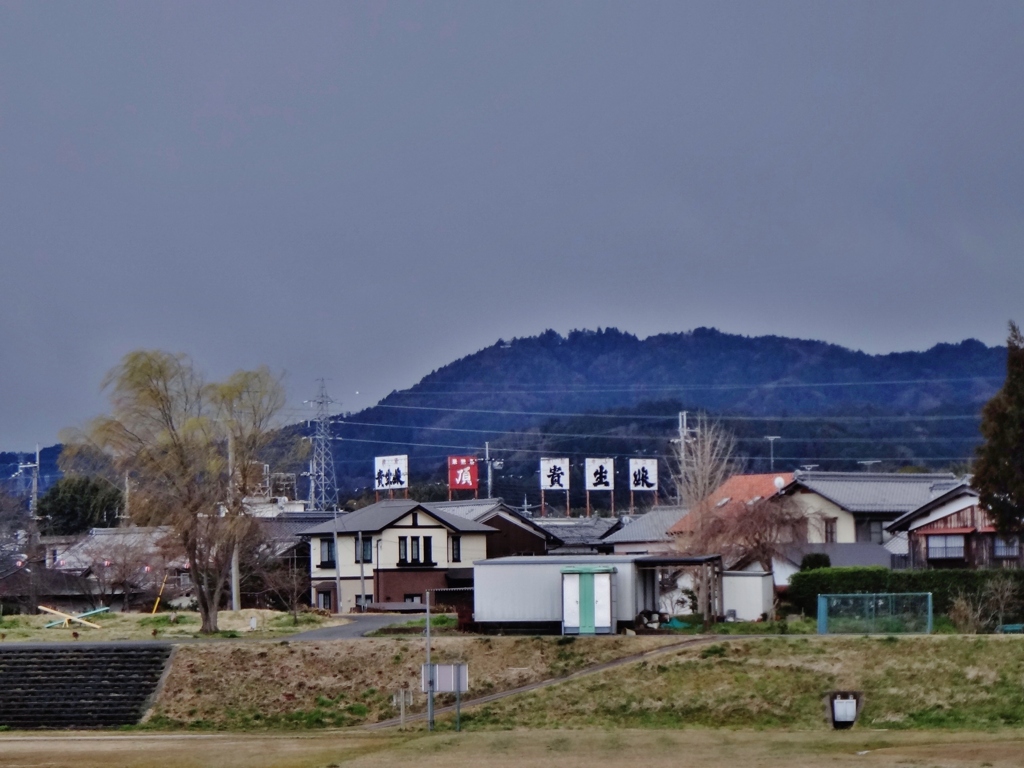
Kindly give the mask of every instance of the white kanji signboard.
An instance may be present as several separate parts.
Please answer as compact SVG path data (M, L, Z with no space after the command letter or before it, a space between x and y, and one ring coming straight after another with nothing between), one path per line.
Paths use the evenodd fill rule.
M637 459L631 458L629 462L630 484L630 491L656 491L658 487L658 459Z
M614 489L614 460L610 458L586 458L585 463L586 491L609 491Z
M540 463L540 490L569 490L569 458L541 458Z
M375 457L374 479L376 491L384 490L403 489L408 488L408 455L403 455Z

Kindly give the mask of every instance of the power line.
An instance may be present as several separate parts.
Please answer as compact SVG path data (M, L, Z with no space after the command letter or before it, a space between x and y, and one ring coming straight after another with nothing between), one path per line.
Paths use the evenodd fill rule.
M601 433L596 434L519 431L512 432L497 430L463 428L348 421L334 421L336 426L346 425L376 428L492 435L498 438L550 438L648 440L664 441L670 437L668 433L661 435ZM914 443L980 441L982 437L975 435L968 436L888 438L853 438L781 437L788 443L885 443L901 444ZM763 438L737 437L736 442L763 443Z
M876 421L881 422L917 422L979 420L981 414L974 415L870 416L716 416L711 420L718 421L751 422L800 422L851 423ZM534 416L561 418L587 418L668 421L675 421L676 415L666 416L556 412L547 412L494 409L447 408L432 406L410 406L381 404L375 407L391 409L454 413L469 413L493 415Z
M551 389L510 388L482 390L439 390L412 388L392 393L392 396L428 395L460 395L525 394L630 393L678 391L719 391L765 389L828 388L868 386L899 386L947 383L966 383L991 380L1000 381L1004 377L990 376L978 376L976 377L833 382L771 382L760 384L678 384L654 386L643 385L627 387L603 387L596 385L592 387L570 387Z
M482 451L482 446L441 444L396 440L344 439L343 442L347 442L414 447L430 447L469 451ZM975 457L956 456L952 457L940 456L942 457L881 457L881 461L900 461L904 462L927 461L969 461ZM520 453L542 455L550 455L553 451L521 448L497 448L492 446L491 450L507 453ZM823 461L851 461L879 459L879 457L829 457L819 459ZM674 457L669 454L644 453L639 455L648 458L654 458L670 460ZM776 461L803 461L808 456L776 456ZM560 451L565 456L592 456L588 451ZM639 457L634 453L611 453L613 457L620 458ZM815 456L815 461L820 460Z

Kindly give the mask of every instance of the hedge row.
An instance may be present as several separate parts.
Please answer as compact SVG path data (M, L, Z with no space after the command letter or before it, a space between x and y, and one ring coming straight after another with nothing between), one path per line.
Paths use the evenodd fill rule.
M936 614L947 613L952 600L960 591L978 595L990 579L1007 576L1014 579L1024 595L1024 570L893 570L883 567L836 567L802 571L792 576L787 597L796 608L811 616L817 616L817 594L931 592L933 596L933 608Z

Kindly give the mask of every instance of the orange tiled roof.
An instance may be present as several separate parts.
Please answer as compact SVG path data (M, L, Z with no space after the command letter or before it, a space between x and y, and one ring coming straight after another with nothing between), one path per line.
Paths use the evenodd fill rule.
M767 473L769 474L735 475L726 481L708 497L710 507L703 507L709 510L709 514L722 515L734 514L745 504L763 498L768 498L777 494L776 478L782 478L783 486L790 484L794 478L793 473ZM690 533L696 530L701 511L697 509L684 517L669 529L668 533L674 535Z

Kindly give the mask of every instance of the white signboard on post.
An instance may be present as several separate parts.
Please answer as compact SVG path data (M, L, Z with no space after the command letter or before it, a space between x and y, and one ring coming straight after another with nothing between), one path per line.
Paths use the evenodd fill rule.
M437 664L431 665L423 664L421 668L421 688L424 693L429 693L429 674L430 666L434 667L434 693L464 693L468 691L468 664Z
M631 458L629 462L630 480L630 491L658 491L658 459L635 459Z
M404 489L408 488L408 455L403 455L375 457L374 479L375 491L385 490Z
M586 458L585 463L586 491L609 491L614 489L614 460L610 458Z
M564 491L569 489L569 458L540 458L540 490L560 490Z

